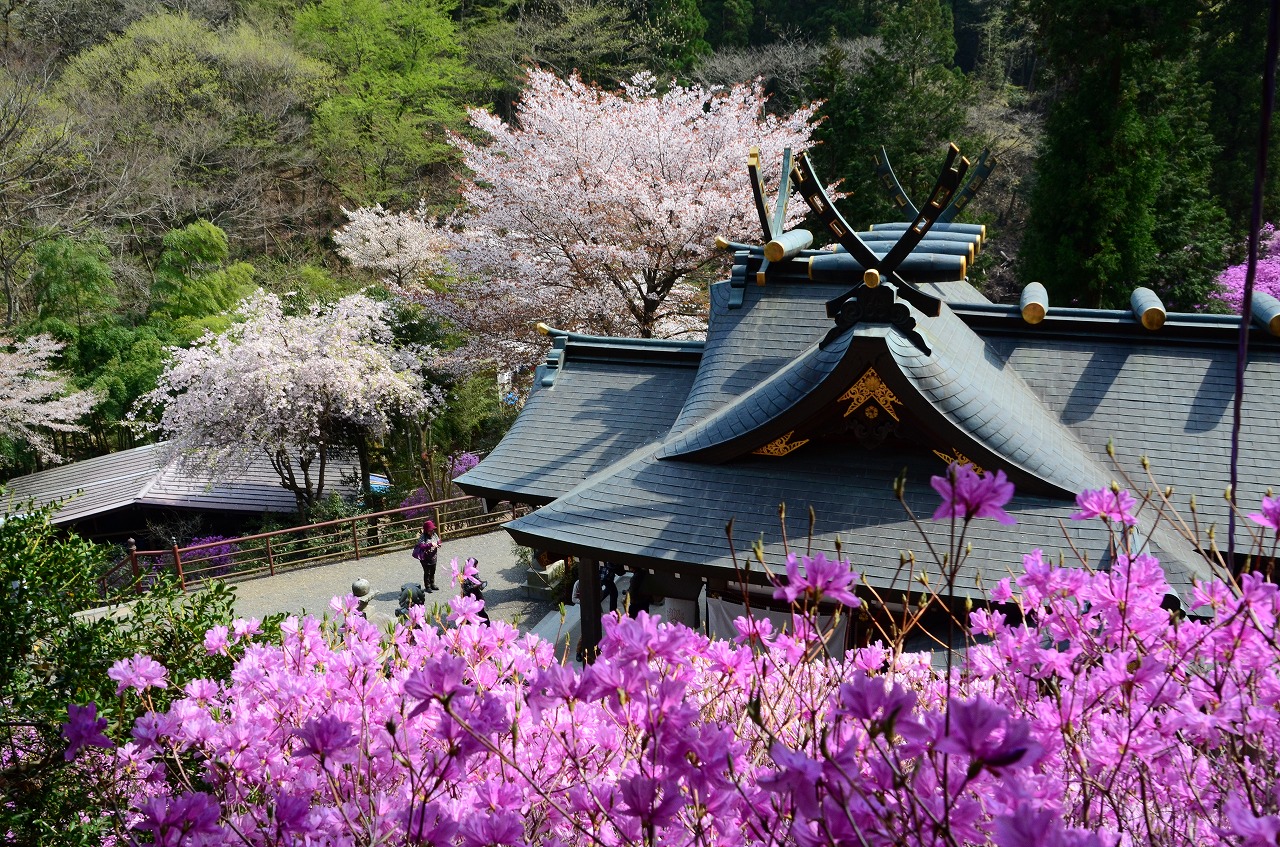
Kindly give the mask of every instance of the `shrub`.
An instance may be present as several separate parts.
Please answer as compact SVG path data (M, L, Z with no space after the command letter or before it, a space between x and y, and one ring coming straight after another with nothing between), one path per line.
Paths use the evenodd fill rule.
M236 554L240 552L239 544L231 543L229 538L219 535L211 535L193 538L188 546L196 546L218 542L225 542L183 555L184 570L201 578L227 576L233 570Z
M1273 225L1269 223L1264 226L1259 235L1259 255L1256 269L1255 290L1280 298L1280 236ZM1216 279L1217 290L1210 295L1210 300L1227 307L1231 312L1238 313L1242 310L1243 293L1247 270L1247 262L1229 266Z
M190 678L228 675L233 664L229 655L210 655L203 647L206 631L231 622L232 593L219 583L189 596L166 576L123 617L98 614L92 609L100 603L96 576L102 571L104 549L54 528L49 522L48 508L21 515L5 515L0 524L0 830L4 843L39 844L99 843L100 834L112 824L111 809L118 796L101 746L127 737L135 719L149 709L166 709ZM108 675L114 661L145 653L164 665L173 688L156 692L145 704L116 698L117 684Z
M334 599L332 621L288 618L280 645L251 644L251 626L205 641L212 654L244 649L229 679L191 682L167 709L158 708L136 723L133 743L113 754L120 784L131 798L137 829L166 844L185 831L197 843L421 843L437 845L550 844L956 845L1273 844L1280 825L1275 775L1280 769L1280 652L1278 588L1256 575L1196 585L1193 616L1167 611L1164 575L1131 528L1136 502L1123 491L1082 493L1078 518L1107 521L1114 534L1115 564L1107 571L1054 565L1032 551L1017 578L1003 580L967 622L974 637L963 662L942 669L891 640L830 659L816 621L819 601L855 606L857 575L845 561L791 556L774 596L794 603L793 623L783 631L740 617L736 642L718 641L647 615L607 619L599 658L580 672L556 663L551 645L501 623L477 626L478 602L462 596L450 601L450 628L429 622L420 606L385 636L356 611L354 598ZM936 516L962 528L975 519L1013 520L1002 509L1013 490L1001 476L981 477L962 467L934 481L944 499ZM162 669L138 664L120 672L131 702L146 702ZM1268 498L1252 520L1265 528L1280 526L1280 498Z

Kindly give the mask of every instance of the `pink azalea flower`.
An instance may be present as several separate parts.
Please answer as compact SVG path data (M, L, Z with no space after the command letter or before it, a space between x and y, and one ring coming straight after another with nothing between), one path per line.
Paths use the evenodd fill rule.
M1274 530L1280 530L1280 497L1274 496L1265 496L1262 501L1261 513L1251 513L1247 517L1256 523Z
M195 792L173 797L154 797L140 804L141 820L134 825L135 829L152 833L154 844L174 845L203 843L199 836L219 836L222 832L219 822L221 811L218 803L209 793Z
M1081 492L1077 497L1077 504L1082 510L1071 516L1073 520L1082 520L1094 518L1101 518L1109 522L1135 526L1137 520L1133 513L1137 503L1127 490L1116 492L1106 488Z
M936 749L940 752L968 755L975 763L997 768L1017 764L1031 764L1040 756L1041 746L1030 739L1030 725L1024 720L1011 720L1007 710L982 696L967 701L951 700L949 704L950 720L950 733L936 744Z
M261 623L259 619L255 618L241 619L233 620L232 627L233 640L238 641L250 638L254 635L261 633Z
M1225 810L1230 830L1233 834L1241 839L1245 847L1274 847L1280 834L1280 817L1273 815L1255 815L1251 810L1248 803L1235 794L1231 794L1226 801Z
M149 656L136 653L132 658L119 660L108 670L108 676L118 682L117 695L122 694L127 688L132 688L141 693L152 687L167 688L167 671L164 667Z
M448 600L451 611L448 617L450 621L459 624L469 623L478 625L482 620L479 613L484 609L484 601L467 595L459 595Z
M774 598L793 604L803 596L812 604L826 598L855 609L861 602L848 587L859 578L858 573L850 569L848 560L828 560L822 552L813 557L790 554L787 559L785 583L778 585L773 594ZM804 575L800 574L800 564L804 566Z
M317 718L309 720L301 727L293 730L293 734L301 739L303 751L322 759L354 758L348 753L354 753L352 748L359 742L350 724L331 714L325 714Z
M743 616L739 616L733 622L737 634L732 641L739 644L748 643L767 643L774 634L772 621L767 618L759 618Z
M95 747L109 750L115 746L114 742L101 733L108 725L107 719L97 717L96 703L90 703L86 705L68 704L68 721L62 726L61 735L68 743L68 747L64 754L65 761L72 761L82 747Z
M1013 525L1017 521L1002 508L1014 495L1014 486L1007 479L1003 471L979 475L970 464L956 464L949 465L946 476L935 476L931 478L931 485L943 499L932 517L934 521L958 518L968 521L977 518L991 518L1005 525Z
M884 678L871 676L860 672L852 681L841 685L837 691L835 713L862 721L883 723L891 728L901 713L911 714L917 701L917 695L895 683L890 686Z
M217 625L207 631L204 640L204 646L207 652L211 655L222 653L226 653L228 649L228 639L229 631L227 626L223 625Z
M1007 602L1012 599L1013 595L1011 587L1011 581L1009 577L1005 577L998 581L995 587L991 590L989 595L992 601L999 603Z
M464 564L460 567L458 563L458 559L455 557L451 560L452 584L459 587L465 580L470 579L478 578L478 568L476 564L476 559L469 557L466 559Z

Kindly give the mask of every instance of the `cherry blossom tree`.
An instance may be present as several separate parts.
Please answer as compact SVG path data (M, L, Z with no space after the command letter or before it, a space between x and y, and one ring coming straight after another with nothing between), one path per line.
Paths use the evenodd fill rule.
M64 346L46 333L15 342L0 336L0 440L20 441L29 444L43 462L61 461L47 432L81 432L84 428L76 422L91 410L102 397L92 390L72 391L65 376L53 370L50 364Z
M163 409L155 429L172 440L174 450L218 477L242 469L256 451L266 452L284 487L294 493L301 513L323 498L333 451L387 434L393 413L427 415L443 401L438 389L424 386L420 373L423 351L392 349L387 306L362 295L352 295L326 306L315 306L305 315L287 315L279 298L260 291L238 305L237 320L223 336L207 335L189 349L174 348L156 389L143 397L139 407Z
M341 254L355 265L384 273L388 282L399 285L415 282L426 275L442 272L445 268L443 256L448 244L445 234L428 223L425 204L421 204L415 212L393 212L378 204L353 210L342 209L351 222L335 233L334 240Z
M479 346L488 358L516 357L527 364L532 355L532 324L541 319L568 329L649 337L691 334L704 326L702 284L725 258L714 250L715 236L759 240L759 226L744 165L750 146L759 146L766 179L777 180L783 149L809 147L813 106L780 118L766 113L760 84L720 89L674 86L659 95L652 76L638 75L618 93L532 69L513 126L480 109L471 111L471 124L489 137L485 143L454 137L474 177L465 190L465 209L445 225L435 225L420 210L396 214L377 209L357 211L335 237L342 255L355 264L384 272L412 296L469 330L476 339L464 355L474 361ZM447 286L404 283L437 274L441 257L447 258L461 279Z

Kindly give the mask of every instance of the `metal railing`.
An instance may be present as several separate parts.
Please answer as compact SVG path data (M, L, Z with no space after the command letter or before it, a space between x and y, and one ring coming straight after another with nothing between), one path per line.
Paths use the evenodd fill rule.
M128 540L128 554L100 579L104 591L117 572L128 566L139 591L145 590L148 574L173 573L183 588L210 578L232 581L237 579L270 575L330 562L354 559L410 548L417 540L424 520L432 518L442 539L486 533L521 513L514 503L506 509L486 513L482 499L464 496L329 521L182 547L176 544L161 550L138 550L133 539Z

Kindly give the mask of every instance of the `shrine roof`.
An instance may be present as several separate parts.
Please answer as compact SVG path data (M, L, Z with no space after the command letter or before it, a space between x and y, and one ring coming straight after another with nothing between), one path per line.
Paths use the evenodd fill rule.
M975 552L962 578L965 588L1007 576L1033 544L1071 555L1061 527L1066 524L1073 543L1096 559L1108 547L1102 526L1070 521L1076 509L1070 492L1108 484L1115 475L1105 452L1112 440L1133 470L1138 455L1148 455L1161 483L1199 497L1201 524L1225 520L1225 510L1210 495L1226 485L1236 317L1171 314L1161 331L1147 331L1128 313L1060 309L1035 326L1025 323L1015 307L957 302L919 324L929 355L887 324L858 325L822 350L817 344L832 323L812 316L840 285L747 286L742 309L727 309L728 283L712 286L713 322L705 345L641 342L564 336L513 430L489 459L459 480L464 489L496 499L527 499L544 507L507 526L522 544L567 549L613 561L725 576L759 538L774 564L784 561L777 506L788 505L788 538L806 536L810 506L815 514L813 548L831 551L838 538L874 586L903 591L897 553L910 549L923 561L922 540L891 494L890 481L906 469L905 499L919 514L929 515L938 501L927 480L946 466L935 444L896 443L871 451L857 444L819 441L780 458L740 450L711 462L678 453L713 429L755 392L801 401L815 381L789 377L845 357L851 346L877 344L882 369L890 361L939 415L1010 462L985 464L979 455L964 457L987 469L1034 464L1061 489L1038 491L1021 483L1010 508L1018 526L976 521L969 529ZM1280 427L1272 399L1280 394L1280 342L1258 330L1249 367L1239 489L1243 503L1258 502L1280 464ZM1201 559L1185 542L1162 527L1151 539L1178 590L1208 575ZM736 544L732 554L723 529L732 519ZM750 428L729 431L730 441Z
M924 539L893 494L893 480L905 471L904 497L940 551L947 550L949 523L928 521L939 501L928 480L940 470L937 458L919 451L895 450L868 451L848 443L799 451L783 461L755 455L724 464L658 460L646 449L553 503L506 525L517 542L640 567L661 567L687 574L737 579L737 569L754 560L754 544L761 542L767 563L777 572L786 564L783 523L790 550L844 551L867 582L881 592L920 590L901 563L901 554L910 551L918 563L914 573L928 572L935 586L941 578ZM955 595L979 598L1001 578L1021 572L1022 557L1038 547L1053 560L1073 558L1072 547L1089 551L1094 565L1105 561L1109 536L1100 522L1072 522L1076 507L1073 501L1018 493L1007 508L1018 522L1010 527L988 520L972 522L964 539L974 549L960 571ZM1156 531L1151 550L1169 565L1170 584L1185 596L1192 577L1207 579L1209 571L1184 541L1163 528ZM779 504L785 504L785 522L779 518ZM725 531L732 521L733 547Z
M614 341L560 339L522 416L495 454L457 482L466 490L497 499L526 499L543 507L506 525L523 544L632 565L735 580L758 542L775 568L782 566L788 546L848 552L870 586L889 592L912 591L912 575L902 570L904 550L929 563L914 515L930 516L939 500L928 481L954 462L1006 474L1018 489L1008 508L1017 525L975 520L964 529L974 551L965 558L953 593L977 597L996 580L1017 572L1032 544L1071 559L1081 550L1097 563L1109 555L1111 536L1102 522L1073 522L1075 494L1121 477L1107 446L1116 443L1127 468L1137 471L1139 454L1150 458L1158 477L1150 484L1139 471L1133 487L1161 485L1200 495L1199 524L1226 520L1226 503L1210 495L1227 483L1237 316L1167 314L1154 291L1136 289L1128 311L1054 307L1042 285L1029 284L1016 306L993 304L965 280L968 266L986 239L985 227L952 220L995 164L984 154L967 184L968 163L953 146L928 202L916 207L891 180L908 220L856 233L831 202L806 156L785 153L777 203L770 212L754 151L748 163L764 244L716 241L735 255L730 279L710 287L709 331L702 348L650 353L622 373L590 357ZM1280 301L1265 297L1256 304L1246 395L1238 496L1243 504L1258 503L1280 462ZM1136 530L1163 559L1170 582L1184 596L1193 579L1210 576L1198 551L1147 509ZM784 229L786 203L794 185L837 246L815 251L810 231ZM935 549L946 549L950 526L925 521ZM892 495L899 477L904 504ZM615 342L640 348L655 342Z
M467 492L493 500L511 499L538 504L550 502L598 471L667 433L688 393L702 350L702 343L608 338L557 332L547 362L536 370L533 389L511 430L484 461L456 481Z

